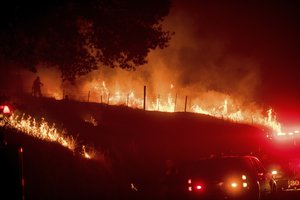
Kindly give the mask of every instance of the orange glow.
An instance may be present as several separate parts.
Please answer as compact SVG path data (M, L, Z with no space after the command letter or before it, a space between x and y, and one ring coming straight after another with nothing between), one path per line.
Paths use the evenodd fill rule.
M265 109L253 102L247 102L247 100L240 97L212 90L201 90L201 86L198 88L183 87L176 83L176 79L166 77L169 76L161 71L163 77L150 79L151 83L136 77L129 73L117 70L113 72L102 72L100 71L92 73L88 78L83 78L79 80L81 87L72 89L66 85L62 92L56 88L51 88L46 92L45 96L49 96L61 99L62 94L70 96L74 100L94 102L112 105L121 105L139 109L143 109L144 100L143 95L143 86L147 85L146 104L146 110L150 111L171 112L184 112L186 107L186 111L196 113L207 115L225 120L267 128L272 130L274 136L284 136L289 134L282 131L282 125L277 119L276 114L273 109ZM109 73L109 79L104 78L106 73ZM88 119L90 123L95 124L92 119ZM188 97L185 103L186 96Z
M237 188L238 184L236 182L232 182L231 185L232 188Z
M51 125L50 125L43 117L39 123L35 118L34 118L30 116L25 117L25 113L21 117L15 114L12 114L9 118L8 122L8 126L30 136L43 140L57 143L75 153L75 149L79 149L77 144L73 137L69 135L63 130L62 131L58 130L55 126L55 124ZM79 152L81 156L85 157L83 158L91 159L95 157L95 151L93 150L87 151L85 145L81 146L82 152Z
M85 122L90 124L96 127L97 125L98 127L98 123L94 117L90 116L90 118L88 118L84 119Z
M187 110L190 112L202 114L211 116L240 123L250 124L267 127L273 130L278 135L282 134L281 125L277 120L276 115L271 108L264 113L260 107L253 107L241 106L239 102L235 100L229 95L223 95L216 92L211 94L208 100L201 99L201 102L197 99L188 104ZM143 94L136 95L136 89L132 88L128 90L123 90L118 87L111 89L105 81L94 81L87 84L86 88L92 88L92 93L91 97L92 101L106 103L112 105L126 105L129 107L143 109ZM146 110L152 111L171 112L183 112L184 98L178 99L176 93L177 89L174 84L170 84L168 91L165 89L167 96L163 94L153 96L147 92L146 103Z

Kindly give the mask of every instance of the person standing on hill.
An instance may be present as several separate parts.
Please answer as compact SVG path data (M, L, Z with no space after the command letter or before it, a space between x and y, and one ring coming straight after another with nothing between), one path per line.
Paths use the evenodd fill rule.
M38 75L37 78L34 80L32 88L32 92L34 97L42 97L41 88L41 86L45 85L40 81L40 77Z

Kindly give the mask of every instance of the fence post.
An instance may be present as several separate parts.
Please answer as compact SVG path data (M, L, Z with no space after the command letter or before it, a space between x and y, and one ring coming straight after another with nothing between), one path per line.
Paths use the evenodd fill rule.
M101 94L100 99L101 105L103 103L102 96Z
M187 95L185 98L185 103L184 112L186 112L187 104Z
M108 106L110 102L109 103L110 97L110 93L108 93L107 99L108 97L107 102Z
M87 102L89 102L90 96L90 90L88 93L88 98Z
M157 103L157 109L159 112L160 99L160 94L158 94Z
M191 111L192 101L192 97L190 97L189 106L189 111Z
M128 92L126 102L128 108L129 106L129 94Z
M144 86L144 96L143 109L146 110L146 86Z
M177 92L175 96L174 109L174 113L176 110L177 98Z

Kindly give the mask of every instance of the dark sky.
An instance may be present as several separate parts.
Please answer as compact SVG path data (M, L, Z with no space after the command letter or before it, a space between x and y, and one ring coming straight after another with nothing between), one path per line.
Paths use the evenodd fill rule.
M300 8L297 4L286 1L277 2L273 1L259 1L250 3L246 1L197 1L189 0L185 1L175 0L173 3L173 15L178 14L188 16L190 21L189 24L194 30L193 36L197 37L201 40L213 40L221 42L224 48L223 54L232 55L239 57L248 58L259 64L260 75L260 85L257 89L257 100L273 107L284 121L300 121L300 107L299 103L300 97L300 54Z

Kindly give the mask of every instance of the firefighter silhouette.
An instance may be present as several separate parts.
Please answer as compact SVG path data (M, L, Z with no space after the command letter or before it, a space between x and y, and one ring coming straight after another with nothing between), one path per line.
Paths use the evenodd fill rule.
M41 88L42 85L43 87L43 83L40 81L40 77L38 75L37 78L34 80L32 88L32 93L34 97L42 97Z

